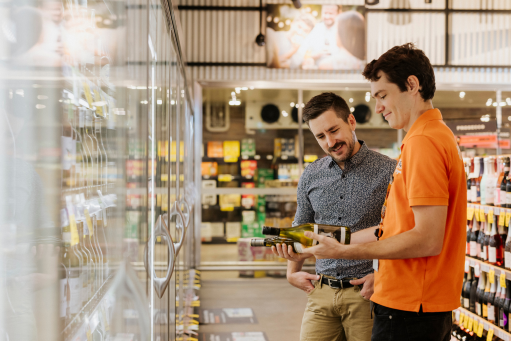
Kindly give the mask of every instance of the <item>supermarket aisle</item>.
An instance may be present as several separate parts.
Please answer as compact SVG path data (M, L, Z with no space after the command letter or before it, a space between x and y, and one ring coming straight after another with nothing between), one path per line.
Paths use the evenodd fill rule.
M306 294L291 286L286 279L265 278L255 279L238 279L212 280L204 280L199 294L201 302L201 308L209 309L220 308L252 308L258 322L257 324L231 324L201 325L199 332L204 333L241 332L261 331L265 333L269 341L299 340L301 322L307 299Z

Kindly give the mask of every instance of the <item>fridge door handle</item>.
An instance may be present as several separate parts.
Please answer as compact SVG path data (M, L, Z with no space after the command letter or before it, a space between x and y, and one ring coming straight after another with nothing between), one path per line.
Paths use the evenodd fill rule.
M181 209L178 201L175 201L172 206L169 212L169 213L171 217L175 215L176 217L176 231L180 230L180 238L179 242L175 243L174 242L175 256L177 257L182 246L184 241L184 239L186 232L186 226L185 222L186 222L184 215Z
M150 244L152 240L150 237L145 247L144 254L144 263L148 276L151 276L151 271L153 272L154 282L154 286L158 296L160 299L162 297L167 287L172 275L174 269L177 252L175 250L175 244L166 227L165 219L167 215L160 215L156 222L154 231L155 241L157 236L160 236L167 245L168 249L169 261L167 269L166 276L163 278L158 277L152 265L153 263L153 256L150 251Z

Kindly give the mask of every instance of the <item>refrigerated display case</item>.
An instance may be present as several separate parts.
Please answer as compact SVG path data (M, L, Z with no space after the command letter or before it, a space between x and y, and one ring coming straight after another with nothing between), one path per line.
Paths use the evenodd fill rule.
M42 1L4 1L0 14L3 29L0 34L0 233L1 246L0 259L0 340L166 340L187 339L183 335L190 330L189 321L193 282L192 261L193 233L186 233L194 219L194 159L188 156L193 149L194 114L178 34L178 27L170 2L157 0L96 1L40 0Z

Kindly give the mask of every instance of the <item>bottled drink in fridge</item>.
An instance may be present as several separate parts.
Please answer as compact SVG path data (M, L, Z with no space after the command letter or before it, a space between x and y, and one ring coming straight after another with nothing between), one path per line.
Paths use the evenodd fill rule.
M280 237L294 240L306 246L311 246L317 244L316 240L309 238L303 234L307 231L314 232L318 234L333 238L342 244L350 244L351 233L350 228L341 226L324 225L320 224L308 223L292 227L278 228L267 226L263 226L262 233L265 235L279 236Z
M494 219L492 224L492 228L489 240L488 256L488 260L491 264L499 266L503 266L503 245L500 234L497 232L496 225L496 219Z

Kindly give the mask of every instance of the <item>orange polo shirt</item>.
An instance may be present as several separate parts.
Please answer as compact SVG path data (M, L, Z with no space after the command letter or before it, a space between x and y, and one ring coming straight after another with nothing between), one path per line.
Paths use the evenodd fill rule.
M435 312L450 311L459 307L464 272L467 196L465 173L462 158L453 133L445 124L438 109L432 109L422 114L413 125L405 137L401 146L402 154L394 173L394 182L390 191L383 227L382 240L413 229L415 225L412 207L428 205L437 206L448 206L447 218L442 252L437 256L395 260L379 260L379 269L375 273L375 285L372 301L387 307L407 311L419 311L421 305L424 312Z

